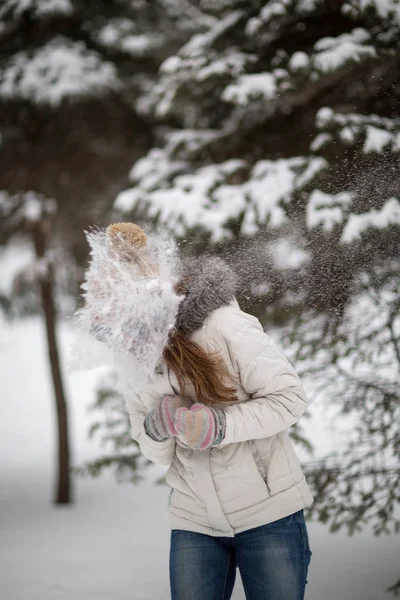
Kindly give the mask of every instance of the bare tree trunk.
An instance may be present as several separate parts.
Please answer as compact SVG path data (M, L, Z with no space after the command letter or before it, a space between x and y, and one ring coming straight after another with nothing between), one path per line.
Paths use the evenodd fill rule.
M69 466L70 462L68 430L67 408L61 372L56 332L56 312L53 294L53 265L46 255L51 226L49 218L43 217L34 223L32 230L33 239L38 265L38 278L40 289L42 306L45 318L49 359L55 396L58 428L58 463L57 484L54 502L58 504L71 504L71 487Z

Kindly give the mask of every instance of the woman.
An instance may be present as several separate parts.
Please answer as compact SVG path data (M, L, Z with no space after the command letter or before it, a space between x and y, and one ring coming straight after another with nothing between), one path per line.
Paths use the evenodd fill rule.
M307 407L307 399L299 378L288 361L266 335L257 319L241 310L235 298L236 278L231 269L219 258L188 259L176 290L184 296L156 378L141 393L125 396L134 438L144 456L155 463L169 466L165 481L172 487L169 500L170 538L170 583L172 600L228 600L231 596L238 566L247 600L303 600L311 553L303 509L312 504L314 500L289 437L288 428L297 422Z

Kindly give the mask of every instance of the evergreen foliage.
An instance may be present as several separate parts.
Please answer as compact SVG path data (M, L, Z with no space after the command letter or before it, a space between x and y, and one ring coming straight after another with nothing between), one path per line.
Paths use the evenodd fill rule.
M1 162L0 189L12 195L29 190L57 200L59 208L54 230L68 255L82 264L87 257L83 229L93 222L100 224L107 222L110 202L124 183L131 161L143 155L152 143L152 126L136 114L133 105L143 90L152 87L160 63L171 53L175 52L194 31L200 31L211 25L216 18L204 15L188 1L158 0L150 3L142 0L103 0L99 2L76 0L5 0L0 7L0 158Z
M123 219L167 228L178 237L184 253L218 252L240 270L242 286L238 297L243 307L257 315L284 348L314 391L314 397L356 417L358 424L345 446L332 455L303 465L317 497L309 512L335 530L345 526L351 534L369 521L377 534L400 529L394 511L399 501L399 423L400 321L399 315L400 137L400 4L395 0L138 0L4 0L0 8L0 128L1 134L0 215L8 214L15 199L29 192L57 199L56 238L82 266L86 253L82 231L88 224ZM129 423L112 391L112 381L100 385L98 434L107 440L107 452L90 470L94 474L111 465L121 478L136 480L142 467L136 446L129 436ZM298 423L293 429L293 438L309 448ZM10 235L0 226L1 243Z
M116 215L152 221L178 235L186 252L219 251L242 273L241 302L260 317L267 329L279 339L305 378L324 389L319 395L326 403L337 404L339 413L356 415L358 424L345 447L322 460L307 464L308 477L319 492L310 513L331 524L332 532L345 525L350 533L370 521L376 533L400 530L394 511L399 501L399 440L396 424L399 419L400 326L399 249L400 203L398 170L400 153L399 74L400 9L395 1L272 0L265 3L222 2L213 4L212 13L219 21L203 33L195 35L160 65L158 84L138 100L137 111L159 123L157 146L135 164L130 173L131 187L118 195L115 203ZM211 9L206 2L199 4L206 11Z

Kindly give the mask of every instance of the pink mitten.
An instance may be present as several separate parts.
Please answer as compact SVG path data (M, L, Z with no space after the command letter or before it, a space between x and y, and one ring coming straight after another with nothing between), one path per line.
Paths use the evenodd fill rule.
M193 449L205 449L217 444L223 439L225 432L225 425L226 421L224 411L220 409L216 409L197 403L192 405L190 410L185 407L178 408L175 414L175 425L177 433L177 437Z
M148 435L157 441L164 441L170 437L173 437L177 432L175 426L175 414L177 409L183 405L180 396L165 395L156 408L152 410L146 415L145 422L145 428Z

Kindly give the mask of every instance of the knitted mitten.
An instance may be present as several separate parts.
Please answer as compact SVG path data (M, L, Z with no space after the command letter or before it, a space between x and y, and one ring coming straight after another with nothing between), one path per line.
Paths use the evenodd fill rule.
M165 395L162 399L157 407L151 410L146 416L144 422L144 426L147 434L155 441L164 441L170 437L172 437L177 434L175 427L175 413L178 408L182 406L182 401L180 396Z
M178 408L176 412L176 418L175 425L177 432L177 437L193 449L204 449L217 445L223 440L225 433L226 419L224 411L220 409L215 409L196 402L189 410L185 407Z

